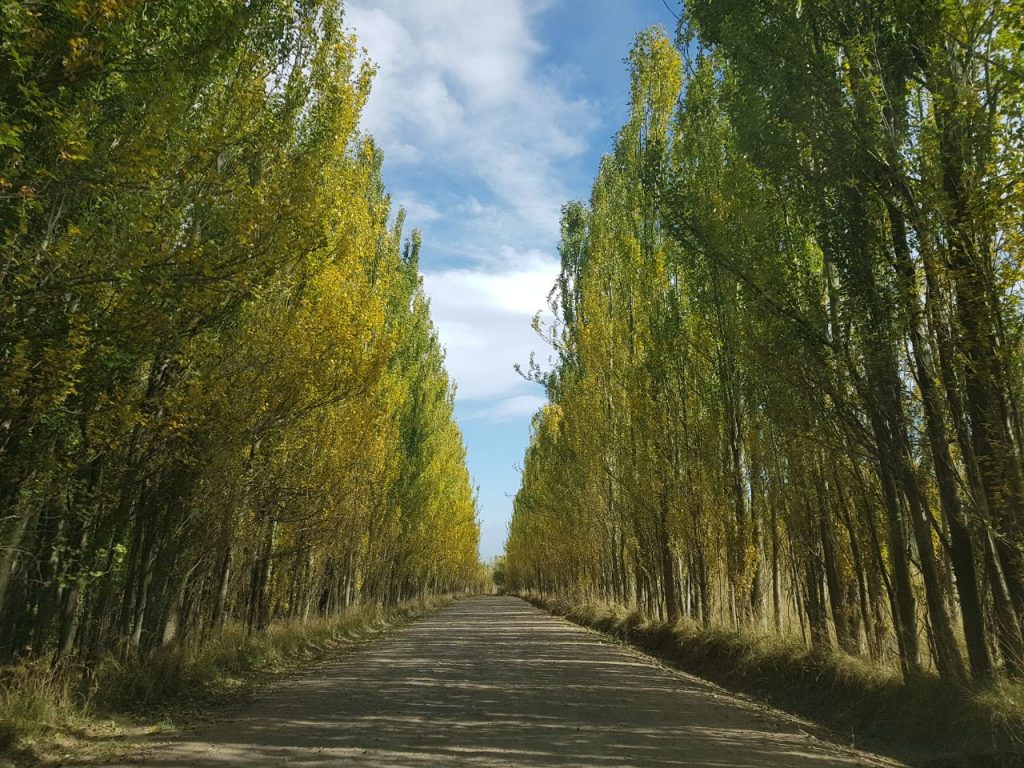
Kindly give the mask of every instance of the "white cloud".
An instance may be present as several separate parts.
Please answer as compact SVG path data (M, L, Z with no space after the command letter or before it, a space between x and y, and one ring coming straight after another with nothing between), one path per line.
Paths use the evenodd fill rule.
M421 199L416 193L398 191L391 194L406 211L408 219L418 225L435 221L442 218L442 213L437 208Z
M518 484L515 463L522 460L527 420L545 402L540 387L526 382L514 371L514 364L526 365L533 351L546 368L550 352L531 328L531 318L545 307L559 269L555 254L561 205L585 186L578 166L591 134L599 127L594 103L570 95L580 74L567 67L545 67L545 52L534 34L549 0L347 0L347 21L379 69L361 123L384 151L384 173L395 204L407 208L409 228L423 227L424 245L420 263L438 334L447 352L446 366L457 386L459 418L474 436L467 448L484 484L483 551L489 555L500 550L511 508L509 495Z
M546 398L539 394L523 394L500 400L478 411L470 413L466 420L470 421L493 424L519 420L525 417L530 418L547 402Z
M558 265L536 253L518 254L510 250L506 252L507 263L519 263L519 267L501 271L487 272L462 269L424 274L424 288L431 299L431 312L441 340L447 351L446 367L457 383L459 400L514 399L526 384L512 367L517 363L525 366L532 351L539 351L543 344L531 328L531 317L546 307L546 299L557 276ZM512 415L513 404L500 413L505 420ZM518 405L522 407L526 401L518 400Z
M362 123L382 146L388 166L412 165L437 171L439 189L447 179L481 186L501 209L501 221L492 222L507 239L499 242L522 249L555 242L560 205L569 195L557 165L585 151L585 135L597 125L592 103L565 95L566 73L561 70L542 71L537 62L543 51L530 26L549 3L530 0L398 0L352 0L347 5L347 20L379 69Z
M407 163L413 164L418 163L423 160L424 156L423 152L415 146L398 142L388 145L388 158L389 162Z

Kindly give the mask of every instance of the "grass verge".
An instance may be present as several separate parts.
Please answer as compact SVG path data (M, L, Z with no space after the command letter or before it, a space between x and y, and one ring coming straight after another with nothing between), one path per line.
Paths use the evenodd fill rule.
M108 657L91 669L70 665L55 667L38 661L0 668L0 768L82 763L111 758L133 748L148 735L170 732L199 719L265 682L361 646L399 626L453 602L451 597L407 602L390 608L356 607L336 617L300 623L276 622L263 635L247 637L240 627L228 626L220 637L199 649L158 654L143 661L124 663Z
M603 604L575 602L532 594L518 596L549 612L612 637L681 669L829 728L835 740L889 754L912 765L930 768L1007 768L1024 766L1024 685L1003 683L976 690L965 690L945 685L929 674L906 684L897 670L880 667L847 655L814 653L795 640L717 629L706 629L693 622L670 623L651 621L637 612Z

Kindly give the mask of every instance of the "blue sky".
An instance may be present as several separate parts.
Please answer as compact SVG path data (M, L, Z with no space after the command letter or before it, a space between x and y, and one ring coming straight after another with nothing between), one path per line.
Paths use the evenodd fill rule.
M638 30L655 23L672 30L675 21L661 0L353 0L347 3L347 20L379 70L362 122L384 150L384 177L395 203L408 209L408 226L421 229L425 240L420 265L450 372L457 384L457 418L465 436L474 483L480 487L483 558L501 553L533 412L544 402L541 388L520 379L512 366L526 363L532 350L542 362L549 354L531 328L531 317L542 308L557 273L558 221L563 202L587 198L600 158L627 114L628 76L623 61Z

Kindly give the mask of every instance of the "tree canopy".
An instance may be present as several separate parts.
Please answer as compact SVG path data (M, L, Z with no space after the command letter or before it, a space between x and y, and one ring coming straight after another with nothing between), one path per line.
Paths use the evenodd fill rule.
M906 676L929 668L953 683L1024 674L1024 430L1021 419L1022 315L1020 297L1024 193L1024 5L1000 0L896 2L693 0L687 4L674 41L657 27L640 33L628 60L632 78L630 116L602 163L589 201L563 208L560 276L551 296L557 365L541 377L551 402L536 415L506 546L509 587L609 600L671 620L684 616L706 623L801 635L812 646L898 661Z
M273 618L330 614L356 601L387 602L467 587L478 574L476 503L453 410L453 392L419 276L420 234L406 235L381 180L381 152L357 127L374 72L344 24L338 0L305 0L29 3L1 0L0 5L0 534L0 649L4 655L146 653L171 643L201 642L233 617L258 632Z

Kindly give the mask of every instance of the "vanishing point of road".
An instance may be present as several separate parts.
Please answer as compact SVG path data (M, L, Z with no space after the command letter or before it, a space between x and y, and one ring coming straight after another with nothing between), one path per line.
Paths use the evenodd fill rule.
M573 768L699 766L814 768L895 764L805 734L796 722L735 698L692 677L666 669L591 632L551 616L515 598L486 596L462 600L373 644L264 691L228 719L201 728L151 750L143 759L122 765L155 768L261 768L269 766L388 768L425 766L493 768L517 766Z

